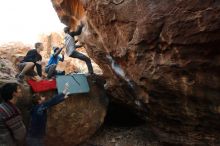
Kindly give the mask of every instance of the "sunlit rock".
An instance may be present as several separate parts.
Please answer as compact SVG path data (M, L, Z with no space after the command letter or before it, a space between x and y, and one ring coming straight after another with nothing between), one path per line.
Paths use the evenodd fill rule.
M100 66L107 81L105 86L116 102L119 101L133 108L142 118L146 119L161 143L169 145L174 144L179 145L183 144L190 145L215 145L219 144L220 128L219 118L220 94L220 57L219 53L220 39L220 21L219 17L220 9L220 4L218 1L178 0L162 0L158 1L142 0L129 0L125 1L117 0L74 0L70 1L66 0L52 0L55 9L61 21L73 29L82 21L85 25L83 32L79 40L85 44L88 55Z

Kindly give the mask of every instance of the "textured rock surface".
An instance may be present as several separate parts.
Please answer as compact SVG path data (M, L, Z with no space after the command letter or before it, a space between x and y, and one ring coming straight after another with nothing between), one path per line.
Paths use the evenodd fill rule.
M110 127L103 129L102 130L87 141L79 146L158 146L162 145L154 135L152 135L152 132L147 129L148 126L144 125L143 126L133 127Z
M0 58L0 71L1 69L0 74L0 80L9 80L15 76L16 72L16 70L15 70L13 65L12 62L5 58L1 57Z
M51 109L48 114L47 135L47 144L56 146L65 145L65 146L78 144L84 141L88 138L92 136L102 124L104 120L108 103L108 100L104 91L103 84L101 86L96 83L94 83L94 79L89 78L88 80L90 85L90 92L87 94L83 94L70 96L67 100L56 106Z
M211 0L157 0L153 1L149 0L102 0L51 0L58 15L62 22L70 26L74 29L81 19L86 24L79 39L83 43L85 43L88 54L101 68L107 81L106 86L115 100L129 105L138 111L139 114L148 121L153 130L157 135L159 140L165 144L184 144L188 145L199 144L206 144L215 145L219 144L220 116L220 69L219 71L220 63L220 2Z

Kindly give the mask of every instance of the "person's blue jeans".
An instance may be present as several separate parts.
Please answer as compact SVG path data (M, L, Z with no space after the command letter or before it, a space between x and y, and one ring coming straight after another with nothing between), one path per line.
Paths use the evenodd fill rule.
M44 146L44 142L43 138L37 138L27 137L26 142L27 146Z
M52 76L56 75L56 66L58 65L54 64L52 64L50 65L45 67L45 71L48 75L47 74L47 78L51 78Z
M47 78L51 78L52 76L59 75L65 75L65 71L57 71L56 69L57 65L56 64L52 64L50 65L45 67L45 71L48 75L47 74Z

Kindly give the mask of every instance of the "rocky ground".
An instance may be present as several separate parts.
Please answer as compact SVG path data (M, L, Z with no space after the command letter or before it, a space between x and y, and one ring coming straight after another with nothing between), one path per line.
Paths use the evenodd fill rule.
M156 138L149 129L146 128L147 124L143 120L138 117L127 107L113 103L112 102L109 106L107 116L106 115L105 121L102 127L88 140L84 143L78 146L148 146L146 145L153 146L157 146L158 143Z
M143 125L143 126L134 127L128 128L130 127L105 127L105 126L96 133L98 134L95 135L85 143L78 146L148 146L146 145L152 146L156 146L160 143L153 139L156 136L151 135L151 132L144 127L147 127Z

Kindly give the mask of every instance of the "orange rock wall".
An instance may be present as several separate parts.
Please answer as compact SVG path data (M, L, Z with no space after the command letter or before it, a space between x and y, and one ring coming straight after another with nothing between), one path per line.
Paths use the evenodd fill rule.
M220 42L220 2L211 0L204 1L194 0L153 0L78 0L52 0L55 9L62 22L74 29L77 24L82 20L85 26L79 40L84 43L88 54L101 68L107 81L106 87L115 101L119 101L136 109L137 113L147 120L150 126L154 130L160 141L168 145L173 144L179 145L183 144L192 145L196 144L201 145L220 143L218 139L220 126L219 122L220 90L220 54L219 50Z

